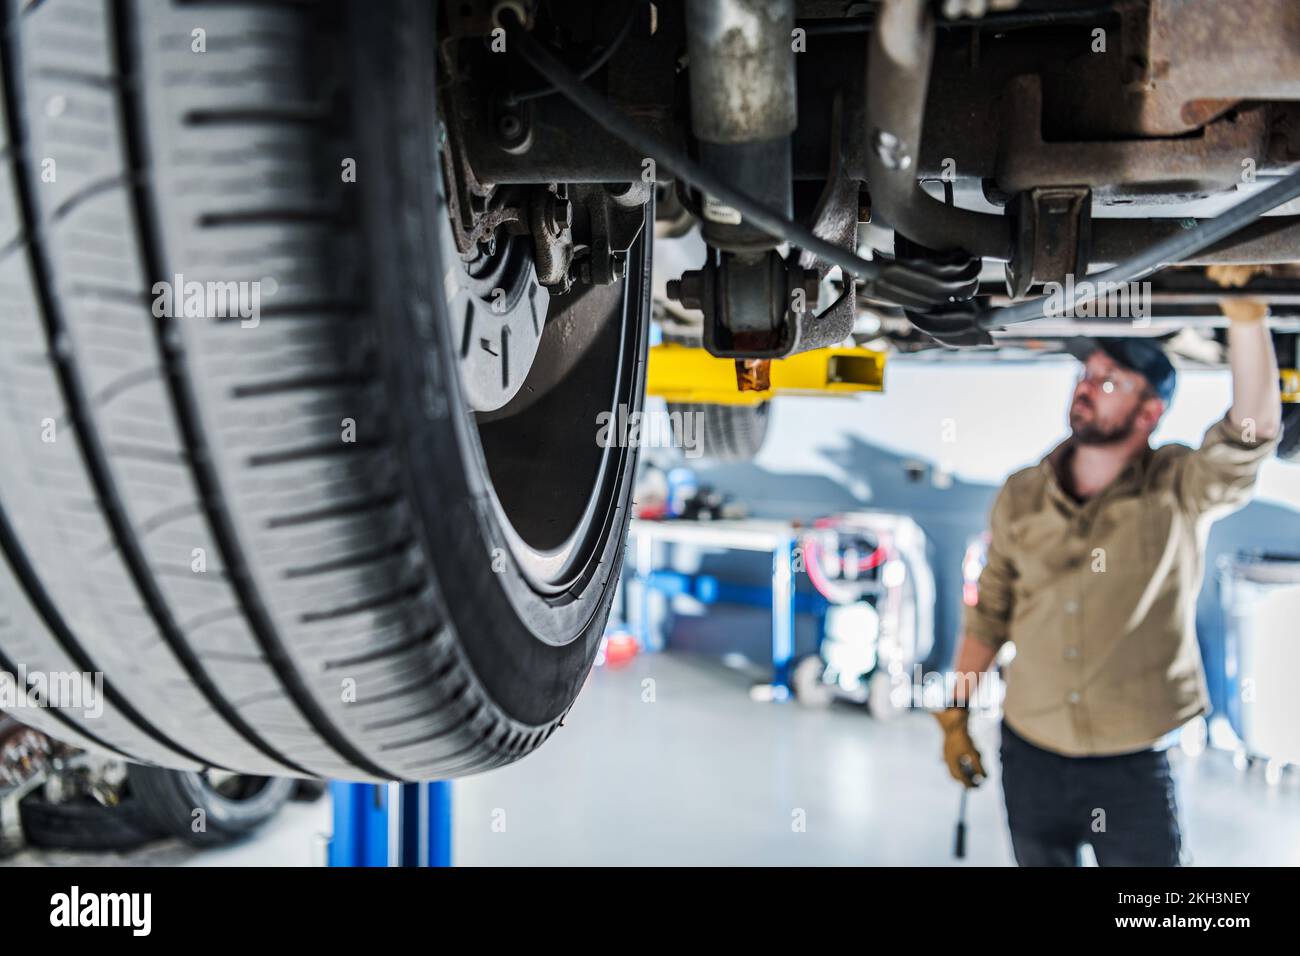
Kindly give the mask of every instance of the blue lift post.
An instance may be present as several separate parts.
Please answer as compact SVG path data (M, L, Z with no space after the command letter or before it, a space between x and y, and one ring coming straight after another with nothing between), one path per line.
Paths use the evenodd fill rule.
M447 867L451 865L451 782L367 784L334 781L329 785L333 808L333 834L329 844L328 861L330 866L382 867L387 866L428 866Z

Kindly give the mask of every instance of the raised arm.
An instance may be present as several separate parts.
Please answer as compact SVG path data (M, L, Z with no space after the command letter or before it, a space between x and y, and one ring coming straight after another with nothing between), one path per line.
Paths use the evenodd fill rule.
M1221 303L1224 313L1231 319L1228 335L1229 358L1233 384L1233 404L1225 416L1208 430L1200 446L1181 462L1176 487L1181 501L1192 513L1222 515L1248 502L1262 463L1272 452L1281 433L1281 409L1277 361L1266 321L1267 307L1260 302L1244 299L1225 299Z
M1252 421L1254 438L1262 442L1278 437L1281 430L1281 409L1278 395L1279 371L1270 333L1265 320L1267 309L1262 303L1250 300L1228 301L1223 302L1223 309L1231 321L1228 331L1229 359L1233 383L1233 403L1228 415L1232 425L1246 435L1250 434Z

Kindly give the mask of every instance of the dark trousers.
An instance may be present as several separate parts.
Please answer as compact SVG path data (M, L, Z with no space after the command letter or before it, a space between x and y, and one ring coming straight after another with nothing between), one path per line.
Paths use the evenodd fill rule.
M1069 757L1043 749L1021 738L1003 722L1001 754L1003 790L1015 858L1020 866L1076 866L1083 843L1091 843L1099 866L1178 866L1181 842L1173 781L1166 753L1160 749L1107 757Z

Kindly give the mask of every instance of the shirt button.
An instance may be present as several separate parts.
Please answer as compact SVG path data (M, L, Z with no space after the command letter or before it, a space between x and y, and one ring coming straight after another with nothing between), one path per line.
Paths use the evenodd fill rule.
M1068 694L1067 699L1070 704L1077 704L1080 700L1080 695L1077 691L1073 691Z
M1065 650L1064 656L1068 659L1072 660L1077 658L1079 654L1078 648L1073 646L1068 646Z
M1064 605L1064 610L1066 614L1072 615L1078 612L1079 606L1077 601L1072 599L1066 601Z

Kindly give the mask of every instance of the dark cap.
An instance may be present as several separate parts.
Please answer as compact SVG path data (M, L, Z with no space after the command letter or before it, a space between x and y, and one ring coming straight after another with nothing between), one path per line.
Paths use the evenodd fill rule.
M1170 402L1175 389L1176 371L1161 347L1152 339L1137 337L1119 338L1115 337L1097 338L1078 336L1068 341L1067 350L1081 361L1085 361L1095 350L1100 350L1120 365L1143 376L1149 383L1153 391L1167 406Z

